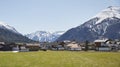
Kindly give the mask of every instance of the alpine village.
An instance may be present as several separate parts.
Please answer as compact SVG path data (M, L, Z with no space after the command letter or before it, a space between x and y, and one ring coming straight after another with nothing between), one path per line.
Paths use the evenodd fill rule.
M43 31L38 31L34 33L23 35L21 33L17 32L15 28L1 22L0 23L0 51L5 51L22 52L39 51L45 51L49 50L56 51L93 51L110 52L118 52L120 49L120 7L115 7L111 6L102 11L92 18L81 25L77 27L70 29L67 32L63 31L56 33L57 35ZM47 35L48 35L49 33L49 36L44 36ZM105 16L105 17L102 16L106 15ZM36 39L35 37L36 35ZM36 34L37 33L39 34Z

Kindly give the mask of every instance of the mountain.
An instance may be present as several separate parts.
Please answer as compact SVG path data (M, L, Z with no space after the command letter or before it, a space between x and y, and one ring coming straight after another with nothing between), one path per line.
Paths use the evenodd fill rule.
M38 31L30 34L28 34L25 36L33 40L43 42L53 42L54 41L64 33L64 31L59 31L51 33L51 32L42 31Z
M96 39L102 38L115 39L120 39L120 7L115 7L111 6L109 7L104 10L103 10L95 16L93 17L89 20L81 25L76 27L69 30L60 37L57 39L57 41L70 40L85 41L85 40L94 41Z
M2 22L0 22L0 27L1 29L5 29L15 33L17 34L21 34L18 32L17 32L15 28L11 26L9 26L9 25Z
M33 41L24 36L17 31L14 27L10 26L9 25L2 22L0 22L0 42L16 42L23 43L34 42L36 41Z

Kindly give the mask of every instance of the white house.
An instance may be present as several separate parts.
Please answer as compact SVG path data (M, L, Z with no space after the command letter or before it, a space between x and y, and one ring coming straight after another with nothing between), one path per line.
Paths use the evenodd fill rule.
M19 52L19 46L17 45L13 47L12 50L14 52Z

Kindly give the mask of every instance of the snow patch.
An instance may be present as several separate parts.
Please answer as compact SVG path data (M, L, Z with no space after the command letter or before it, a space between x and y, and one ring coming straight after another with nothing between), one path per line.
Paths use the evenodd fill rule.
M120 18L120 7L115 7L111 6L111 7L106 8L108 9L102 10L103 11L99 13L95 16L93 18L97 17L98 18L100 19L95 23L98 24L102 21L107 18L110 18L115 17Z
M0 28L7 29L15 33L19 34L21 33L17 32L15 28L10 26L9 25L5 23L0 21Z
M53 42L54 41L63 34L66 32L62 31L52 32L41 31L37 31L37 32L26 35L28 38L42 42Z

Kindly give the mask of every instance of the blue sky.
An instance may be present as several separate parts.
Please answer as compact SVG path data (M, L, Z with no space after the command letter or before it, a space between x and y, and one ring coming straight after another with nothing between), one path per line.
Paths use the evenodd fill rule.
M37 31L42 31L40 30L48 31L52 31L50 32L57 31L66 31L71 28L78 26L86 21L95 15L102 10L108 7L109 6L120 6L120 0L0 0L0 21L4 22L14 27L18 30L18 32L25 34Z

